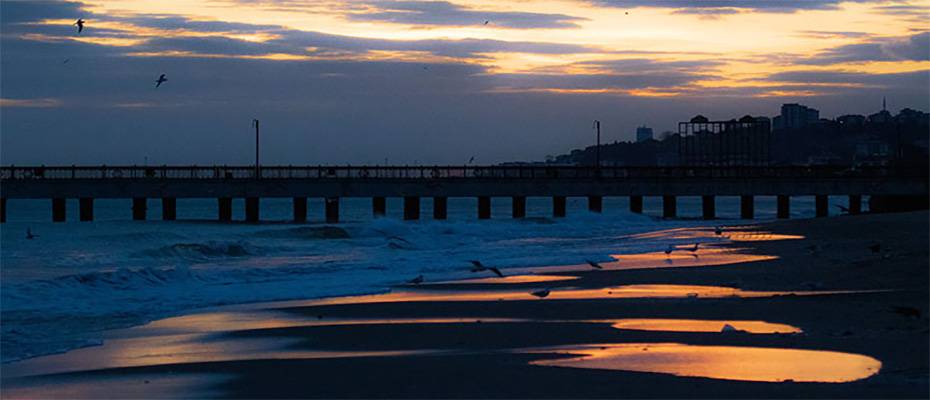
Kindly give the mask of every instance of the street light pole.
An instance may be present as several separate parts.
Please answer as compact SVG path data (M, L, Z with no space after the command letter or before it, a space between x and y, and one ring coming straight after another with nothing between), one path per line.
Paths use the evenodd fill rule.
M260 179L260 171L259 148L259 119L253 119L252 124L255 129L255 175L256 179Z
M596 130L596 155L595 166L595 170L599 175L600 163L600 120L594 120L594 127Z

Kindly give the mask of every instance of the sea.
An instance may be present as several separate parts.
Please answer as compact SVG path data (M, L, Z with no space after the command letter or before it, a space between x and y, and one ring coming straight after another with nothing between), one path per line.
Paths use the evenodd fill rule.
M756 197L756 220L740 220L738 197L717 197L717 221L702 221L700 197L681 197L678 201L678 219L661 219L661 198L645 197L643 214L629 213L628 197L604 198L603 213L590 213L585 198L568 198L568 217L553 219L551 198L527 198L527 219L510 219L510 199L493 198L491 220L478 220L476 199L449 198L447 221L433 221L431 199L421 200L421 220L402 221L402 199L388 199L388 216L373 219L370 199L341 199L339 224L325 224L323 199L309 199L308 223L293 224L291 199L261 199L261 223L218 223L216 199L177 199L177 221L161 221L160 201L148 200L148 221L132 221L130 199L95 200L95 222L78 222L78 200L68 200L67 223L51 223L51 201L8 199L6 223L0 225L0 355L3 363L102 344L103 332L222 305L385 292L421 274L427 282L474 276L469 271L471 259L500 269L583 264L585 260L612 261L611 255L658 251L672 245L688 245L672 237L637 237L639 233L685 227L757 223L775 219L775 197ZM792 197L791 218L808 218L814 215L814 197ZM848 204L846 197L830 197L832 215ZM234 200L234 219L243 220L244 200ZM38 237L26 239L27 230Z

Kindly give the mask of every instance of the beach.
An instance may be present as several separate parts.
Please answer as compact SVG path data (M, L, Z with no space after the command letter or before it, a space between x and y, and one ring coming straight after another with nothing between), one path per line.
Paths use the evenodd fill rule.
M725 227L718 241L712 226L692 226L656 234L679 237L680 242L709 243L694 251L682 243L668 256L661 251L618 255L599 270L587 265L540 266L504 272L518 277L497 278L485 271L474 273L476 279L401 285L384 294L227 306L157 321L138 327L107 332L102 345L2 365L4 398L151 398L155 397L326 398L390 397L395 398L655 398L659 397L744 398L927 398L930 327L928 316L928 213L914 212L781 221L749 226Z

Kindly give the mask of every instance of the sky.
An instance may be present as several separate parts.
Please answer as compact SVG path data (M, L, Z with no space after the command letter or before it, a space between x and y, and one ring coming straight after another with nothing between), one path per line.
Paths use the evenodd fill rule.
M648 125L658 132L677 129L677 123L701 114L720 121L747 115L777 116L781 104L798 102L821 110L821 117L877 112L884 96L892 112L908 107L927 111L930 106L930 0L353 0L87 0L83 1L1 0L0 5L0 164L252 164L254 156L253 117L261 120L261 155L263 164L464 164L473 156L476 164L540 160L594 143L593 119L602 121L602 142L633 140L636 126ZM155 80L163 73L169 80L156 89ZM74 24L78 17L86 21L83 33Z

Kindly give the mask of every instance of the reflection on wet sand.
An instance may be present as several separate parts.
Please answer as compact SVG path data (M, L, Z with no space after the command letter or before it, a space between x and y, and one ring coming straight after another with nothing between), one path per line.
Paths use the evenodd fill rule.
M802 235L779 234L757 229L755 226L734 226L724 228L719 236L717 235L714 228L710 227L696 228L679 228L632 235L629 238L638 239L654 239L658 238L682 240L697 240L704 239L727 240L741 242L766 241L789 240L796 240L805 239Z
M726 324L739 331L759 334L796 333L802 333L801 329L793 326L761 321L729 320L705 320L683 319L623 319L611 321L614 328L630 330L664 331L683 332L721 332Z
M881 362L871 357L855 354L828 351L728 346L703 346L672 343L649 344L645 343L565 346L547 349L535 349L528 351L535 353L552 353L578 355L571 358L532 361L533 365L662 373L682 376L749 381L782 382L786 381L801 382L825 382L836 383L856 381L876 374L881 368Z
M514 284L527 283L550 282L576 280L580 278L575 276L553 275L513 275L502 277L491 277L467 279L449 281L431 282L438 284ZM429 284L425 284L427 287Z
M296 307L324 305L399 302L447 301L493 301L526 300L546 301L551 300L580 300L622 298L713 298L736 297L744 298L767 297L786 295L812 295L853 293L849 291L752 291L729 287L716 286L641 284L592 289L578 289L574 288L552 289L546 299L540 299L525 290L477 291L442 291L420 290L400 290L384 294L333 298L289 303Z

